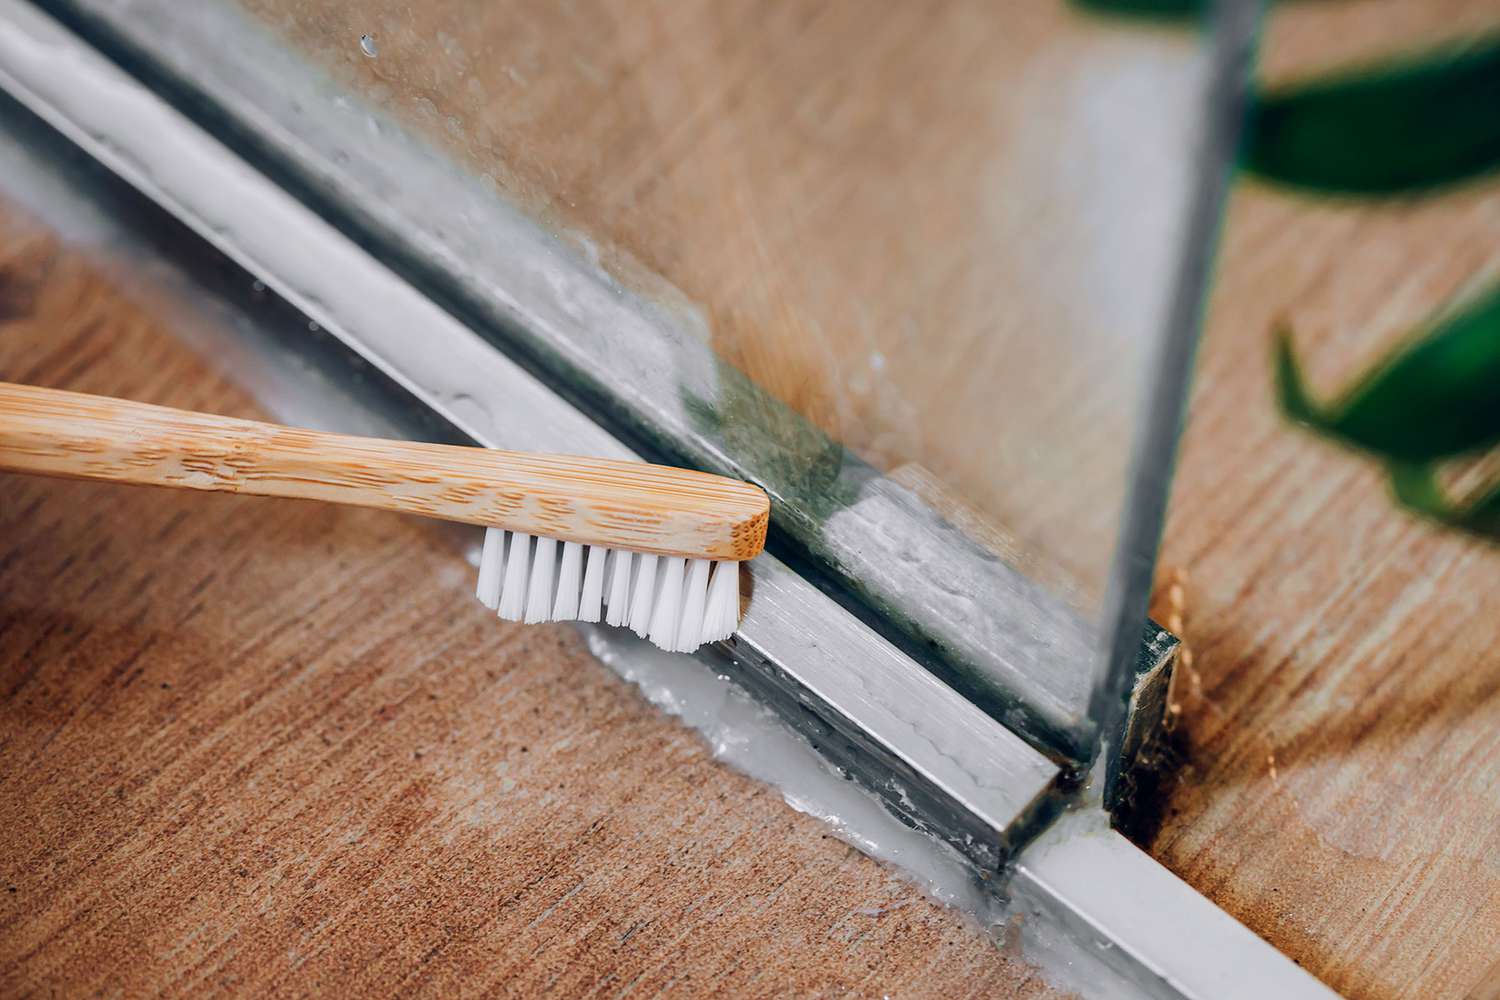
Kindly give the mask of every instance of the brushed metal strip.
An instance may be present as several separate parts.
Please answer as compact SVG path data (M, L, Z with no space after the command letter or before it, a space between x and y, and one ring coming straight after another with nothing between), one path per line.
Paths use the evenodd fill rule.
M1083 809L1062 816L1016 858L1009 888L1023 919L1038 920L1065 936L1066 943L1125 979L1141 996L1174 1000L1331 1000L1335 993L1109 827L1107 815L1096 809Z
M632 458L623 444L279 187L48 16L20 0L0 0L0 87L276 292L468 437L492 447ZM814 720L859 743L860 780L884 795L890 809L932 829L986 868L997 868L1045 808L1060 768L884 640L838 604L769 555L752 562L754 592L730 656L784 690L794 724ZM920 799L905 801L891 787L890 772L919 789Z

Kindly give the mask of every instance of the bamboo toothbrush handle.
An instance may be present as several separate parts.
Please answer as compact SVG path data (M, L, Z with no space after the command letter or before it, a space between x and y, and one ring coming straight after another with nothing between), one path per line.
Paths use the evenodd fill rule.
M315 500L398 511L615 548L708 559L746 560L763 549L769 510L767 494L755 486L716 475L633 462L352 437L71 392L0 382L0 469L57 476Z

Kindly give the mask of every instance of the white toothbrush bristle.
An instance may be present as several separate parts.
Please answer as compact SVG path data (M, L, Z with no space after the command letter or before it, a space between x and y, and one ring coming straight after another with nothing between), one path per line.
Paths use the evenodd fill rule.
M628 625L638 636L645 638L649 633L660 576L658 565L661 560L657 554L640 554L636 559L637 567L632 588Z
M503 619L530 623L577 620L629 627L665 650L690 653L705 643L726 639L737 629L739 618L739 563L665 556L613 549L487 528L481 553L476 598Z
M600 546L589 546L588 548L578 613L579 620L587 622L599 622L601 617L607 549Z
M529 576L524 622L531 624L550 620L554 602L554 587L556 579L558 541L537 536Z
M503 571L503 557L506 532L501 529L491 527L486 529L481 557L476 594L481 603L492 611L497 610Z
M632 568L632 553L621 550L609 550L609 560L608 571L609 577L606 623L613 626L625 626L629 620L630 602L630 580Z
M685 560L678 557L667 557L663 561L658 592L655 596L648 635L652 642L670 651L676 651L682 607L683 584Z
M717 562L714 567L709 589L705 614L704 641L715 641L726 638L733 633L738 624L739 606L739 565L734 562Z
M523 533L510 533L507 546L507 559L498 607L498 617L514 621L521 621L524 615L531 555L531 536Z
M564 542L562 548L562 556L557 578L555 603L551 615L553 620L565 621L579 618L580 591L582 576L583 554L583 546L576 542Z
M706 600L712 561L704 559L694 559L688 562L683 594L682 608L676 646L679 651L691 651L701 644L704 632Z

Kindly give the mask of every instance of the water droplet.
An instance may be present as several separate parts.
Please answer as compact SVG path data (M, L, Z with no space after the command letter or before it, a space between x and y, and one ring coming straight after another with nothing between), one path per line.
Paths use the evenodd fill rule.
M362 51L367 57L374 58L378 56L378 48L374 36L369 34L364 34L360 36L360 47Z
M307 325L309 331L314 332L318 332L320 328L319 324L315 321L309 321Z

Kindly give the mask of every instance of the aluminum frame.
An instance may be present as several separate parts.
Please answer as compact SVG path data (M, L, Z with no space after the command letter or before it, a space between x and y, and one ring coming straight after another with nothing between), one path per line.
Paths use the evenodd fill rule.
M443 426L483 443L621 456L630 452L578 411L76 37L21 0L0 0L0 88L233 261L282 294L287 301L377 368ZM710 666L730 666L835 759L845 764L897 814L934 832L993 872L1026 835L1047 824L1058 769L776 560L765 556L754 565L755 590L739 644L719 648ZM1028 919L1143 994L1156 997L1328 997L1330 991L1116 834L1098 808L1083 808L1057 818L1011 861L1009 886ZM309 348L321 343L321 332L306 334Z
M1112 974L1126 991L1153 998L1192 998L1198 1000L1310 1000L1337 997L1335 993L1109 827L1106 815L1096 809L1081 809L1064 815L1018 857L1008 888L1023 917L1044 926L1043 935L1054 933L1077 955L1087 955L1101 970L1100 981Z

